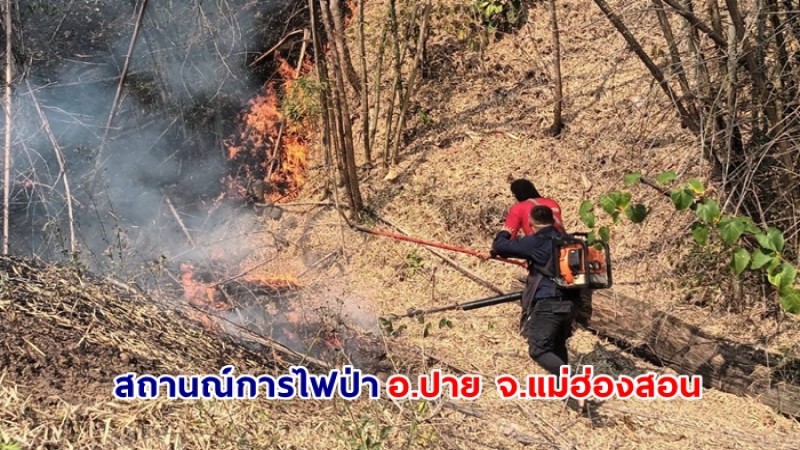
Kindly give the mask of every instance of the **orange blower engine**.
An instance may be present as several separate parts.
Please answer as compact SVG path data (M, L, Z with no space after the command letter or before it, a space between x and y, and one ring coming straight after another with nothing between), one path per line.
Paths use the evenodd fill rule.
M574 233L559 239L555 240L559 256L558 264L555 265L556 274L546 274L552 279L563 289L604 289L612 287L612 271L609 245L602 242L596 242L591 245L587 244L587 235L583 233Z

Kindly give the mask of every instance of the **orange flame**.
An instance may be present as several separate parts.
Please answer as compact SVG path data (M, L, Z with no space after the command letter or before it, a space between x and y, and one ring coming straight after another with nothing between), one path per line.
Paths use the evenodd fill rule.
M251 99L247 108L243 114L239 134L234 142L227 143L227 155L230 160L238 162L242 166L244 175L249 180L260 180L268 184L264 199L273 202L293 199L306 181L306 172L308 167L309 137L310 128L307 124L296 122L283 114L280 107L278 90L272 82L265 87L265 92ZM298 76L296 68L283 59L278 58L279 65L277 71L283 81L283 92L289 92ZM300 75L307 73L313 68L310 61L306 58L301 66Z

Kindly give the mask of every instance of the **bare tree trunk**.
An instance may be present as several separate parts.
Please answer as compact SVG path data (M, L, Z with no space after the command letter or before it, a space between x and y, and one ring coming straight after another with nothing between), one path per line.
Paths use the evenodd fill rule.
M364 0L358 0L359 12L359 23L358 27L359 33L359 42L362 72L361 85L362 121L363 133L363 141L365 158L368 164L371 162L370 133L369 134L370 124L368 89L368 73L367 68L364 29Z
M319 4L322 18L329 40L335 40L334 45L338 51L334 49L329 53L333 64L334 80L336 86L334 90L335 94L335 105L336 115L340 125L339 132L341 145L340 150L344 168L343 172L350 200L353 215L358 216L363 208L363 204L359 189L354 154L352 127L344 79L345 69L342 64L343 56L342 48L343 34L336 34L332 25L331 17L332 13L326 0L320 0Z
M394 78L388 104L385 132L386 133L383 150L384 166L388 168L389 162L389 148L393 134L393 120L395 100L398 96L402 98L402 62L405 58L408 38L407 31L404 33L403 46L401 51L399 33L398 29L399 25L397 17L396 4L396 0L389 0L390 16L390 23L391 27L394 53ZM416 8L412 12L412 17L411 22L413 23L416 18Z
M12 29L12 0L6 0L4 10L4 21L6 46L4 102L5 118L4 166L3 193L3 254L7 255L9 251L10 227L10 204L11 168L12 122L12 83L14 76L14 63L12 43L13 34Z
M685 30L689 36L688 46L691 56L691 60L694 61L695 71L695 81L701 93L700 97L711 98L711 86L708 66L700 46L700 38L697 30L689 21L684 19ZM694 15L694 8L691 0L686 0L686 9ZM697 106L698 110L698 115L702 116L704 106L701 100ZM700 116L699 120L704 120Z
M359 78L353 66L349 49L345 36L345 29L343 23L344 15L341 6L341 0L329 0L330 11L333 21L333 27L335 39L335 44L339 50L340 62L342 69L348 81L356 93L360 93L361 86L359 82Z
M678 111L679 115L685 126L697 135L700 135L700 129L697 123L693 119L688 111L672 89L661 71L643 49L636 39L616 14L612 11L605 0L593 0L625 39L629 46L646 66ZM673 1L671 0L664 0L667 2Z
M371 124L370 137L370 147L374 148L378 122L380 115L380 108L382 96L382 83L384 59L387 37L387 33L389 25L385 22L382 32L378 53L378 58L375 79L375 88L374 101L375 109L374 118Z
M723 51L726 48L727 42L723 36L707 25L692 12L683 7L677 0L662 0L667 4L672 7L675 11L687 20L695 27L710 37L718 48Z
M410 102L410 98L416 90L416 82L420 68L422 57L424 53L422 50L424 48L427 31L428 21L431 6L430 1L426 3L423 15L423 19L418 38L415 55L415 59L401 104L401 108L397 126L395 131L395 135L392 152L392 160L393 164L397 164L399 159L399 148L401 137L405 127L407 111Z
M683 97L687 103L687 108L693 119L699 123L699 117L695 106L691 88L688 82L673 33L671 25L667 16L664 10L664 6L661 0L653 0L653 2L658 19L668 46L673 71L677 74Z
M327 86L327 70L324 55L321 55L322 46L319 41L316 11L314 0L308 0L308 4L310 20L311 37L317 80L320 86L320 103L323 126L323 135L324 157L325 165L328 166L332 163L331 153L332 139L329 107L329 90Z
M793 66L789 58L786 43L785 26L782 22L779 13L779 9L776 0L767 0L767 4L770 12L770 19L773 30L776 45L778 53L778 62L781 70L780 75L780 91L784 93L784 97L787 103L796 101L798 95L794 81L792 77L793 71Z
M737 33L733 24L729 26L728 41L728 61L727 100L727 107L729 115L728 126L726 132L726 144L727 154L724 160L723 171L723 185L727 185L730 170L734 164L732 164L733 159L738 153L735 143L734 125L737 121L737 111L736 107L737 95L737 71L736 67L738 62Z
M549 129L551 136L558 136L563 128L562 114L563 94L561 67L560 40L558 26L556 4L555 0L550 0L549 3L551 15L552 34L554 51L554 60L553 62L556 86L555 89L554 115L553 123Z

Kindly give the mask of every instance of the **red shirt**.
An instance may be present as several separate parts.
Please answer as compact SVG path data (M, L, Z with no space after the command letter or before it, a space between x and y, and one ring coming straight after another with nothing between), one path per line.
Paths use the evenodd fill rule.
M555 227L564 232L563 221L561 215L561 208L557 202L548 198L541 197L534 199L529 199L518 203L512 206L509 211L506 219L505 226L512 234L512 238L516 238L520 228L526 236L532 235L533 231L530 224L530 214L533 208L538 205L548 207L552 210L555 221Z

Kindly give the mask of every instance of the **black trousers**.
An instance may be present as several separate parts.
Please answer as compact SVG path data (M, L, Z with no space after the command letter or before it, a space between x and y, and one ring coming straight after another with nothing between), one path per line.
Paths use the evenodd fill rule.
M560 366L568 364L567 342L572 333L574 322L579 310L579 301L567 299L540 299L534 301L532 310L523 326L523 333L527 338L529 349L529 356L554 376L559 374Z

